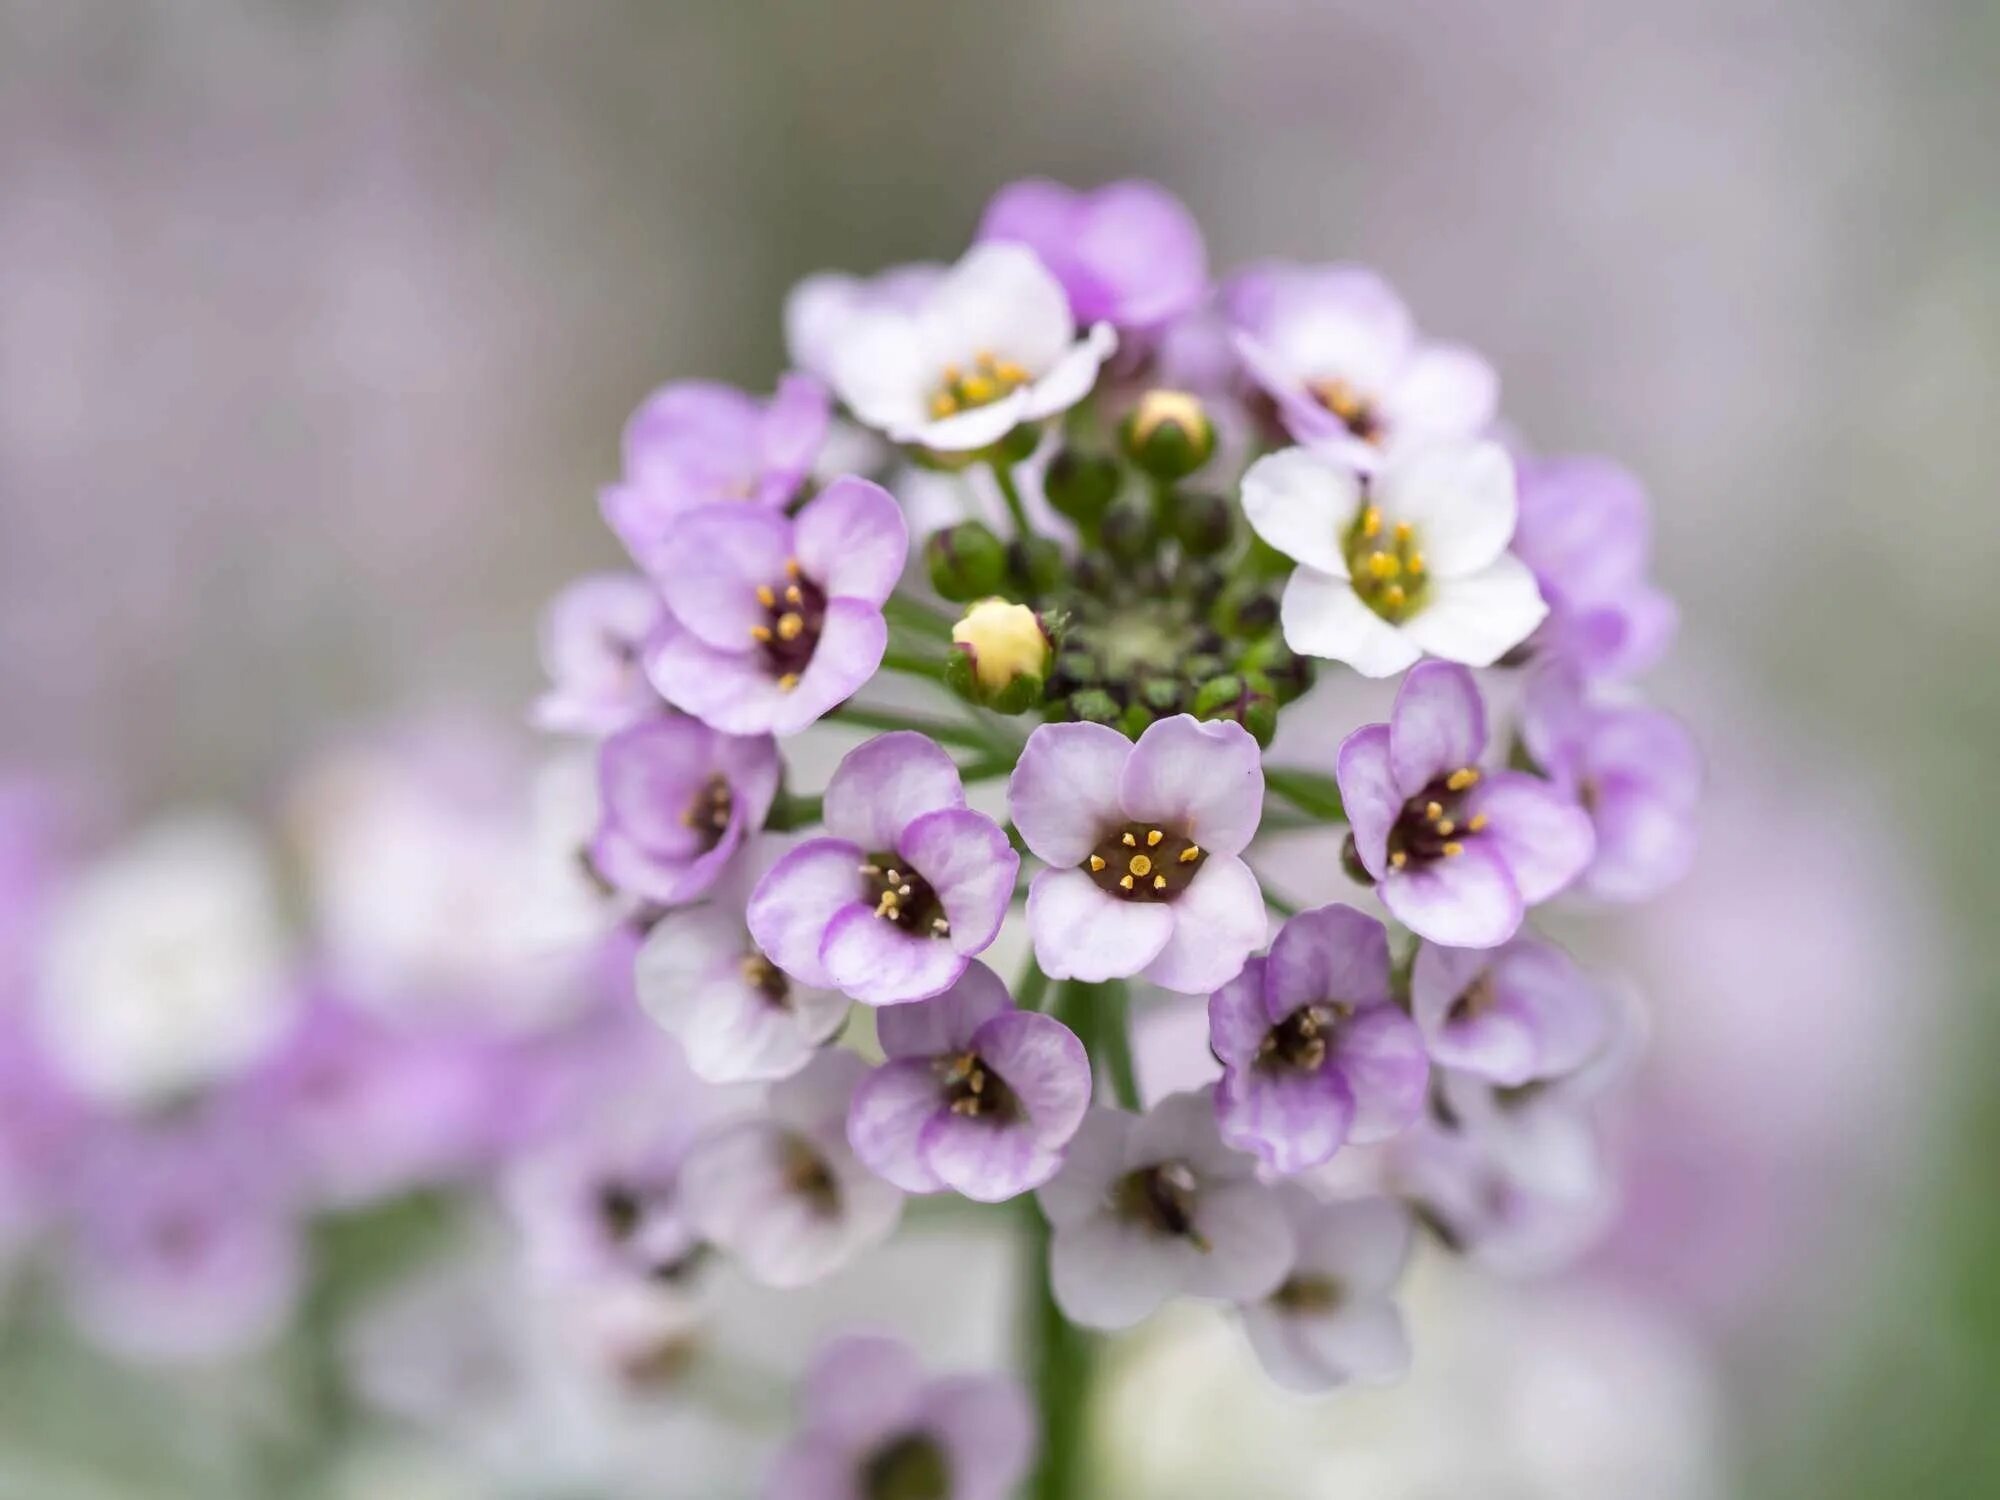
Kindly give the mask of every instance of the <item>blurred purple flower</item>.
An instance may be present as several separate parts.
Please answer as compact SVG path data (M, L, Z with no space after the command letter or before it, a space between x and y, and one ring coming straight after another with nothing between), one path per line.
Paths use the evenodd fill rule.
M925 262L893 267L866 278L838 272L817 273L800 280L787 295L783 315L787 352L792 364L830 383L852 319L879 313L912 315L922 308L949 268L941 264Z
M834 987L872 1006L933 996L957 980L970 958L993 943L1011 901L1020 858L994 820L967 807L957 766L945 752L922 734L902 730L872 739L843 757L824 792L823 815L827 836L806 841L780 859L758 884L748 907L748 925L762 951L791 977L811 986Z
M735 736L719 733L695 719L672 714L640 723L605 740L599 751L601 821L588 851L593 870L609 884L667 907L697 899L709 889L746 837L760 829L777 794L782 768L774 741L768 736Z
M663 705L644 672L644 649L665 615L663 602L646 578L630 574L608 573L588 576L568 586L549 604L542 621L541 656L551 686L536 702L531 716L536 727L550 732L594 736L610 734L659 713Z
M1389 724L1370 724L1348 736L1339 751L1338 780L1358 857L1392 915L1430 942L1473 949L1506 943L1520 926L1526 907L1549 899L1573 881L1590 860L1594 845L1589 817L1572 800L1540 778L1509 770L1486 772L1476 766L1488 740L1484 705L1471 673L1461 666L1426 662L1411 670L1398 691Z
M1241 1309L1246 1334L1266 1374L1287 1389L1313 1394L1348 1383L1383 1384L1399 1379L1409 1367L1411 1351L1402 1316L1390 1297L1409 1258L1413 1228L1407 1209L1390 1198L1371 1198L1322 1203L1300 1190L1284 1194L1298 1250L1285 1279L1268 1296Z
M1233 977L1267 933L1264 904L1255 877L1239 855L1254 836L1262 812L1263 772L1257 742L1233 722L1199 722L1185 714L1154 722L1134 744L1110 727L1086 723L1047 724L1034 730L1008 785L1009 810L1028 848L1051 867L1035 875L1026 906L1038 961L1050 977L1095 981L1136 974L1184 994L1211 991Z
M1379 1142L1405 1128L1423 1109L1428 1066L1417 1027L1393 1002L1389 945L1382 924L1350 907L1333 904L1294 916L1280 929L1267 958L1251 958L1239 976L1210 996L1210 1042L1226 1071L1214 1094L1221 1137L1232 1148L1253 1154L1272 1172L1289 1175L1323 1164L1346 1144Z
M1082 324L1106 322L1123 331L1151 331L1200 304L1208 289L1208 263L1200 227L1179 199L1155 183L1139 180L1115 182L1091 191L1077 191L1049 179L1022 180L1001 189L987 205L976 238L980 241L1017 242L1030 248L1063 286L1075 321Z
M1093 1108L1074 1138L1063 1170L1038 1193L1051 1229L1050 1272L1053 1296L1070 1321L1092 1327L1117 1330L1140 1322L1176 1294L1242 1302L1266 1296L1281 1283L1294 1255L1293 1233L1279 1196L1255 1179L1256 1161L1225 1146L1218 1134L1212 1092L1205 1090L1168 1097L1143 1116Z
M989 1375L926 1379L914 1354L902 1344L884 1337L848 1336L821 1347L804 1379L801 1428L779 1453L763 1492L772 1500L1006 1500L1025 1476L1036 1449L1035 1419L1027 1396L1013 1379Z
M706 1239L737 1257L752 1277L774 1287L799 1287L824 1277L891 1235L901 1215L903 1194L868 1171L853 1154L845 1132L851 1099L868 1066L854 1053L836 1050L819 1053L801 1073L772 1087L764 1114L722 1127L695 1144L681 1167L680 1184L687 1215Z
M1421 943L1411 971L1411 1010L1434 1063L1510 1087L1571 1072L1604 1047L1612 1024L1607 1000L1560 947L1538 939L1519 937L1495 949L1458 949Z
M650 650L646 668L656 687L671 703L727 734L791 733L803 730L865 683L879 666L888 638L881 608L900 576L909 551L907 526L893 497L871 481L850 477L836 480L791 518L773 510L715 505L687 513L676 522L673 547L656 560L654 572L671 616Z
M973 961L954 985L931 1000L886 1007L877 1016L877 1037L888 1059L857 1087L848 1120L848 1137L858 1157L876 1173L909 1193L932 1193L948 1189L981 1202L1001 1202L1044 1184L1055 1172L1091 1101L1091 1072L1088 1054L1074 1033L1053 1017L1017 1009L1004 984L985 965Z

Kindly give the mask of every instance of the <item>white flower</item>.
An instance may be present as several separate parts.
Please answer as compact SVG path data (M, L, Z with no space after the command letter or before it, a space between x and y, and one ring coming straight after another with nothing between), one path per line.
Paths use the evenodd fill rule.
M1507 550L1517 519L1512 461L1496 443L1432 445L1390 455L1376 473L1363 475L1338 459L1297 447L1258 460L1243 479L1243 505L1259 537L1299 563L1282 597L1282 621L1286 643L1301 654L1342 661L1369 678L1395 675L1427 655L1478 667L1488 666L1531 634L1548 612L1529 568Z
M987 243L976 247L908 306L873 304L853 309L839 324L839 345L830 351L831 380L836 393L859 420L898 441L941 451L970 451L994 443L1018 424L1050 416L1072 406L1091 390L1101 364L1116 348L1116 336L1109 324L1095 324L1080 341L1063 289L1032 252L1017 244Z
M69 1080L90 1097L116 1107L145 1107L234 1072L256 1059L284 1030L297 1000L287 977L288 950L268 863L252 829L225 815L190 815L156 826L88 871L57 899L42 960L36 1019L44 1043Z

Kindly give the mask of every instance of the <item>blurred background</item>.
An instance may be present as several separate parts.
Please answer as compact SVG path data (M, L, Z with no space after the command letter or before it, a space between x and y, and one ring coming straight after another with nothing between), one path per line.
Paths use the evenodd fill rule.
M1158 178L1194 208L1218 269L1256 254L1370 262L1402 288L1426 330L1472 343L1500 369L1508 415L1543 448L1610 453L1644 476L1656 504L1660 574L1686 621L1658 694L1697 727L1715 782L1698 871L1668 902L1603 924L1592 941L1641 976L1658 1033L1629 1138L1629 1213L1585 1273L1493 1303L1446 1284L1423 1303L1417 1389L1370 1396L1331 1423L1217 1382L1208 1323L1140 1340L1109 1415L1143 1453L1130 1494L1212 1494L1245 1444L1319 1466L1365 1497L1453 1493L1507 1443L1527 1453L1507 1494L1975 1495L2000 1486L2000 1201L1992 1160L2000 1129L2000 869L1975 827L2000 746L2000 547L1991 413L2000 402L1999 10L1981 1L1689 0L1672 8L1582 0L1384 5L1237 0L1016 0L1008 6L373 0L0 1L0 760L110 800L129 825L192 802L270 816L296 768L330 737L440 708L513 726L535 690L534 614L562 580L618 557L594 507L627 411L661 380L705 373L766 390L782 362L779 299L807 271L956 255L993 188L1018 175ZM17 1299L0 1324L0 1496L223 1494L197 1441L241 1416L242 1388L150 1383L61 1342ZM1464 1463L1405 1481L1396 1449L1453 1444Z

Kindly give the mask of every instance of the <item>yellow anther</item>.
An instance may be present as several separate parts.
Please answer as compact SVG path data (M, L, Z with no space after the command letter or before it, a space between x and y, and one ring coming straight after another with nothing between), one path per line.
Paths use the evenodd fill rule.
M1094 872L1102 871L1106 866L1106 862L1101 856L1094 854L1090 856L1089 863L1090 869Z
M1119 883L1120 887L1127 890L1133 889L1134 885L1134 878L1130 873L1120 878Z
M1153 865L1151 858L1144 854L1135 854L1128 860L1128 869L1131 874L1142 878L1152 873Z
M1392 583L1387 586L1383 593L1384 602L1392 608L1400 607L1406 600L1406 594L1404 588L1399 584Z
M944 383L948 385L957 385L962 379L962 367L954 363L945 365L942 373Z
M932 928L938 934L943 935L949 933L949 922L947 918L940 916L933 919Z
M788 672L781 675L777 680L777 685L781 691L789 692L797 687L799 680L799 674Z
M997 367L997 358L991 350L981 350L975 357L975 364L983 370L992 371Z
M1407 854L1403 851L1394 851L1389 856L1389 861L1392 868L1401 869L1407 862Z
M797 639L804 629L804 621L801 615L795 612L786 612L777 621L777 636L787 642Z
M1155 890L1164 890L1167 885L1167 878L1163 875L1156 875L1153 879L1153 886Z
M961 382L960 390L965 401L969 404L981 404L992 400L998 393L997 383L992 379L984 375L974 375Z
M1434 822L1440 819L1444 813L1440 802L1433 800L1426 803L1425 814L1428 819Z
M1413 526L1407 521L1398 521L1393 530L1394 539L1400 543L1408 543L1413 537Z
M1451 791L1462 791L1477 783L1480 778L1480 772L1474 768L1467 767L1455 771L1447 778L1446 785Z
M1383 522L1382 514L1379 507L1372 505L1364 507L1361 518L1361 529L1364 537L1372 538L1380 534Z
M1422 552L1412 552L1405 565L1408 572L1412 575L1421 575L1425 569L1425 562Z
M1448 818L1437 820L1436 831L1441 836L1449 836L1455 831L1456 825L1454 821Z
M796 579L801 576L800 564L796 558L788 558L784 566L784 571L789 578Z
M1029 372L1020 364L1010 361L1001 361L996 368L996 374L1003 383L1010 386L1018 386L1029 382Z
M758 585L756 592L756 596L760 604L767 609L775 606L777 599L775 591L768 585Z
M773 636L772 630L767 625L757 624L750 627L749 632L753 640L762 643L768 643Z
M1470 818L1466 826L1468 831L1476 833L1482 831L1487 825L1489 820L1487 814L1479 813Z
M1464 847L1462 843L1455 841L1449 841L1443 847L1443 854L1448 857L1455 857L1462 854Z
M787 586L784 596L787 602L794 606L802 605L803 599L802 591L795 582Z
M1182 850L1178 857L1180 863L1191 863L1198 858L1201 852L1198 846L1190 844Z
M1156 847L1163 841L1164 835L1163 831L1159 829L1153 829L1148 832L1146 842L1149 847Z
M933 418L943 418L953 415L958 409L957 399L948 392L940 391L931 398L929 411Z
M1367 564L1369 572L1377 579L1386 579L1398 576L1401 571L1401 565L1394 555L1386 552L1378 552L1370 555Z
M1122 843L1128 847L1136 847L1136 839L1134 833L1127 832L1122 835Z

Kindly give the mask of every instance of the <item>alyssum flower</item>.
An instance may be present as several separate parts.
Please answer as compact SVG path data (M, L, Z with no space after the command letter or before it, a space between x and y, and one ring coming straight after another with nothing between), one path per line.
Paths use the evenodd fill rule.
M644 649L664 615L664 606L648 580L635 574L607 573L584 577L563 590L546 609L541 632L541 654L551 685L533 707L535 725L558 734L608 735L660 712L663 705L644 673Z
M1559 947L1537 939L1518 937L1497 949L1456 949L1425 942L1418 949L1410 976L1411 1011L1434 1063L1469 1073L1506 1087L1572 1072L1604 1047L1612 1021L1607 1000Z
M967 807L956 763L921 733L899 731L872 739L843 758L824 794L823 814L828 836L806 841L779 860L755 888L748 907L748 925L762 951L787 973L804 984L836 988L868 1004L883 1005L933 996L957 980L971 958L994 941L1011 899L1020 859L994 820Z
M1266 1297L1241 1309L1245 1331L1264 1370L1281 1386L1303 1392L1321 1391L1350 1382L1379 1385L1400 1378L1411 1362L1408 1335L1391 1297L1412 1248L1412 1220L1407 1208L1389 1198L1366 1198L1324 1204L1303 1191L1291 1190L1284 1196L1298 1250L1285 1279Z

